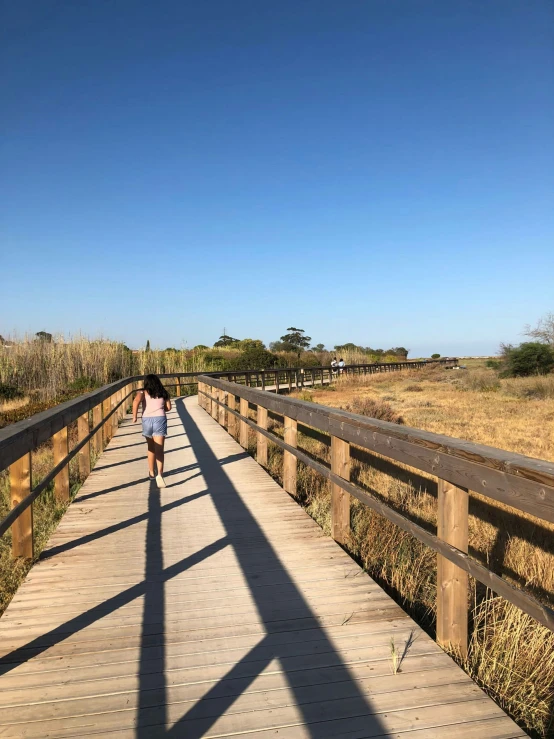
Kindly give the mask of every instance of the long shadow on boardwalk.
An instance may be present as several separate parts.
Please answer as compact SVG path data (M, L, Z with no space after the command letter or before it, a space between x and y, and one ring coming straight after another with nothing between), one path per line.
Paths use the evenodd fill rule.
M344 664L301 593L292 581L273 548L226 474L221 464L183 403L177 403L177 409L193 449L207 489L226 531L226 539L233 548L245 578L249 584L256 585L262 563L266 570L280 571L288 582L279 592L278 601L269 588L251 587L250 592L265 630L266 634L247 656L235 664L222 679L169 730L169 736L195 739L204 736L215 723L273 660L279 660L295 699L296 705L311 737L319 739L344 735L353 728L351 718L363 717L363 736L388 736L382 725L372 713L371 706ZM299 658L283 645L282 633L299 631L311 629L310 638L316 637L322 645L321 651L329 654L329 664L333 666L333 682L341 685L337 693L343 700L326 701L324 706L318 696L319 688L309 690L309 685L325 682L314 669L312 678L299 667ZM251 541L257 541L256 550L252 551ZM234 727L241 725L237 720Z
M243 452L218 460L183 403L178 402L177 409L197 459L197 465L189 466L203 475L207 489L162 506L158 490L151 484L149 489L147 528L145 546L145 579L34 639L0 659L0 675L8 673L19 664L39 655L138 598L144 597L139 664L139 690L135 735L140 739L163 737L195 739L206 735L273 660L278 660L294 696L301 722L306 724L306 730L313 739L328 739L340 736L389 736L369 704L300 592L294 584L263 532L225 473L225 466L245 457ZM227 547L232 546L246 580L266 634L260 637L260 642L169 729L165 642L165 583ZM204 495L210 495L226 531L225 536L164 569L162 542L162 515L171 516L171 510ZM330 668L327 678L317 669L307 669L300 656L293 653L292 642L302 644L301 631L310 630L308 638L318 640L320 652L326 654L325 666ZM144 521L142 513L50 551L54 555ZM256 587L261 569L281 574L278 598L272 594L272 588ZM323 687L330 679L333 685L331 692ZM128 486L136 485L136 480L130 480ZM119 486L101 492L116 491ZM286 633L297 638L283 638ZM321 700L322 690L328 696Z

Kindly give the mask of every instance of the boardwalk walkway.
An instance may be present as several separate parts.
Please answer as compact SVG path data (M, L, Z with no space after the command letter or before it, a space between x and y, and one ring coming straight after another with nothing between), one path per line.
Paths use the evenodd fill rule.
M52 539L42 561L34 567L0 622L0 737L59 737L244 737L251 739L317 739L377 737L495 739L525 736L343 551L307 515L191 398L178 401L169 421L167 488L161 492L145 478L145 447L139 429L127 418L98 462ZM391 638L404 658L398 675L391 672Z

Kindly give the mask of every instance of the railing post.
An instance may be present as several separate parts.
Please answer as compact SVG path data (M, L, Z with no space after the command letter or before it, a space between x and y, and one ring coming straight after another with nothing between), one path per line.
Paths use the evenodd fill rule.
M296 497L297 479L297 458L285 449L283 461L283 486L285 491ZM297 421L285 416L284 419L284 440L289 446L297 448Z
M12 544L12 556L33 559L33 506L29 505L11 526ZM9 466L11 507L12 509L26 498L31 493L31 453L28 453Z
M58 466L69 453L68 444L68 429L65 427L52 436L53 442L54 466ZM55 478L54 483L55 496L59 502L69 502L69 466L66 464Z
M257 432L257 454L256 461L262 466L267 468L268 464L268 438L259 432ZM257 425L266 430L268 425L268 414L267 409L259 405L257 407Z
M240 423L240 438L239 442L242 447L246 449L248 448L248 443L249 437L248 432L249 428L248 425L241 420ZM247 418L248 416L248 400L241 397L240 400L240 413L242 417Z
M175 389L176 393L176 397L180 397L181 395L181 382L180 377L176 377L176 387Z
M134 387L134 383L130 383L127 387L127 396L128 394L127 401L126 409L128 413L129 412L132 411L133 395Z
M237 428L237 420L235 415L229 412L227 415L228 417L227 422L228 424L227 429L229 434L234 438L236 438ZM236 410L236 400L234 392L227 392L227 407L231 410Z
M211 414L213 419L217 421L218 419L218 411L219 409L216 401L218 400L218 389L212 386L211 388Z
M102 428L103 434L103 444L104 448L109 442L111 437L111 420L105 422ZM103 413L102 415L103 419L106 419L110 412L110 399L108 396L103 402Z
M118 427L118 413L114 412L111 418L112 423L111 426L111 437L113 437L117 431ZM117 392L116 394L112 394L111 399L111 409L113 410L117 405Z
M262 384L261 386L262 390L266 391L265 390L266 385L265 378L265 370L262 370L261 379Z
M333 482L331 494L331 536L338 542L342 544L346 544L350 534L350 495L338 485ZM350 480L350 444L332 435L331 440L331 471L335 474L346 480Z
M204 396L202 395L203 387L203 383L199 381L198 383L197 390L197 400L198 404L202 409L204 406Z
M103 429L101 427L96 433L92 439L92 447L97 456L102 452ZM95 427L101 422L103 417L102 412L102 402L93 408L93 427Z
M437 640L441 645L452 647L463 656L467 656L468 636L468 574L438 553L437 558ZM439 538L455 547L464 553L468 553L468 505L469 497L467 489L460 488L444 480L438 479L438 519L437 534Z
M219 406L219 424L224 428L226 428L226 417L227 415L225 407L223 403L225 403L225 392L222 388L219 391L219 400L222 405Z
M279 394L279 372L277 369L275 372L275 382L276 394Z
M292 370L288 370L287 372L288 382L288 386L289 394L291 393L292 389Z
M79 474L81 481L84 481L90 473L90 441L88 441L78 453L79 463ZM89 433L89 414L88 411L78 418L78 441L81 442Z

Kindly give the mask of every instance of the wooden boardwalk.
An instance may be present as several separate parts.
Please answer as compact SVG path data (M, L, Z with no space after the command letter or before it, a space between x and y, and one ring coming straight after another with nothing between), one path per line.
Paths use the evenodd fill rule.
M42 560L32 570L0 622L0 737L186 737L247 737L251 739L317 739L378 737L507 739L526 736L305 513L191 398L178 401L169 421L166 489L160 492L146 477L145 448L139 428L127 418L102 456L52 538ZM391 674L391 638L403 658L399 674Z

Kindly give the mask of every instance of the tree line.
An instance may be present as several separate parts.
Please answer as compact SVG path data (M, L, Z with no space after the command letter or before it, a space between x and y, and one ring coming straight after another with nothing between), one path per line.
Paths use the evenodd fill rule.
M282 335L279 340L271 341L268 349L273 352L284 352L300 354L307 351L316 353L349 352L357 352L378 357L383 356L394 356L404 359L408 356L409 350L404 347L393 347L389 349L375 349L371 347L366 347L349 342L337 345L328 350L322 342L311 346L312 338L306 334L305 330L295 327L289 327L286 334ZM240 339L224 334L213 344L214 348L222 348L237 349L243 351L254 349L266 349L265 343L258 339ZM210 348L205 345L197 345L195 349L204 350Z

